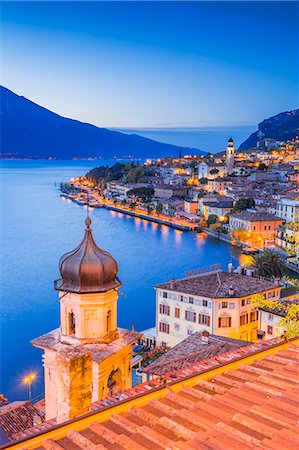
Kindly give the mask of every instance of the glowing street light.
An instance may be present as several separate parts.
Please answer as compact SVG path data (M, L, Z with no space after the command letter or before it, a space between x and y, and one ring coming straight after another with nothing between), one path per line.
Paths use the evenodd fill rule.
M36 378L36 374L34 373L30 373L32 374L29 374L23 378L23 384L29 385L28 386L28 392L29 400L31 403L32 397L32 386L33 380L34 382Z

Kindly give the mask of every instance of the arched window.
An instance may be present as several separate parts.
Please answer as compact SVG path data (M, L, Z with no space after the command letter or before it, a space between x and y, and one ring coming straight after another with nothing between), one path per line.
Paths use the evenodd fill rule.
M107 314L106 325L106 331L108 334L111 330L111 311L109 310Z
M75 317L73 312L70 312L68 316L69 332L70 335L75 335Z

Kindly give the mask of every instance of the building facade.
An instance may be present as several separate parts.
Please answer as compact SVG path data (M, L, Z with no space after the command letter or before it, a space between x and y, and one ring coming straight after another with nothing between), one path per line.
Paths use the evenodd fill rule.
M272 214L265 212L254 211L250 210L246 210L238 213L231 214L229 218L229 225L230 231L237 230L247 230L248 234L248 238L254 239L273 240L275 237L277 227L283 223L283 220L276 216Z
M291 199L283 198L277 201L276 210L275 212L276 216L282 219L286 222L288 223L290 222L299 221L299 200L297 200Z
M156 286L156 329L157 343L166 346L172 347L195 332L208 331L210 334L248 341L256 341L258 330L258 314L257 307L251 301L254 294L261 293L265 298L276 300L280 298L280 287L270 282L232 272L231 267L229 272L218 270L164 283Z
M227 172L229 176L233 171L234 165L234 150L235 152L234 146L234 142L232 138L231 137L228 141L228 142L226 150L226 158Z

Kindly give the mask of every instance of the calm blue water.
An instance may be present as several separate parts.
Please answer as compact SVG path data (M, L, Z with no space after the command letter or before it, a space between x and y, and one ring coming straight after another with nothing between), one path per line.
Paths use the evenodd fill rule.
M22 376L33 369L39 373L39 380L33 387L33 397L42 392L42 377L41 352L28 343L31 339L59 326L59 306L57 293L53 288L53 280L59 277L58 262L61 255L75 247L83 237L86 212L84 208L61 198L54 183L84 174L97 164L93 162L67 161L1 161L1 270L1 385L0 390L11 400L26 398L26 390L21 383ZM185 270L220 262L225 266L232 259L236 263L239 258L239 252L230 248L226 243L208 238L203 240L193 233L184 233L105 210L93 210L91 214L95 239L99 246L108 251L117 259L119 266L119 275L123 283L122 291L125 295L119 297L118 322L121 327L132 327L133 323L139 331L155 324L155 297L154 284L184 275Z

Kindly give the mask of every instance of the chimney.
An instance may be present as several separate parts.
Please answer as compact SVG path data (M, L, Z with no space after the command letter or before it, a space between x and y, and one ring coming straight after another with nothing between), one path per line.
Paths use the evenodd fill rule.
M172 278L170 282L170 288L173 289L174 288L175 278Z
M208 344L209 342L209 332L206 330L204 330L201 334L201 340L203 344Z
M234 296L234 290L233 286L230 286L229 289L229 296Z
M234 264L230 263L228 265L228 272L231 273L233 272L233 265Z

